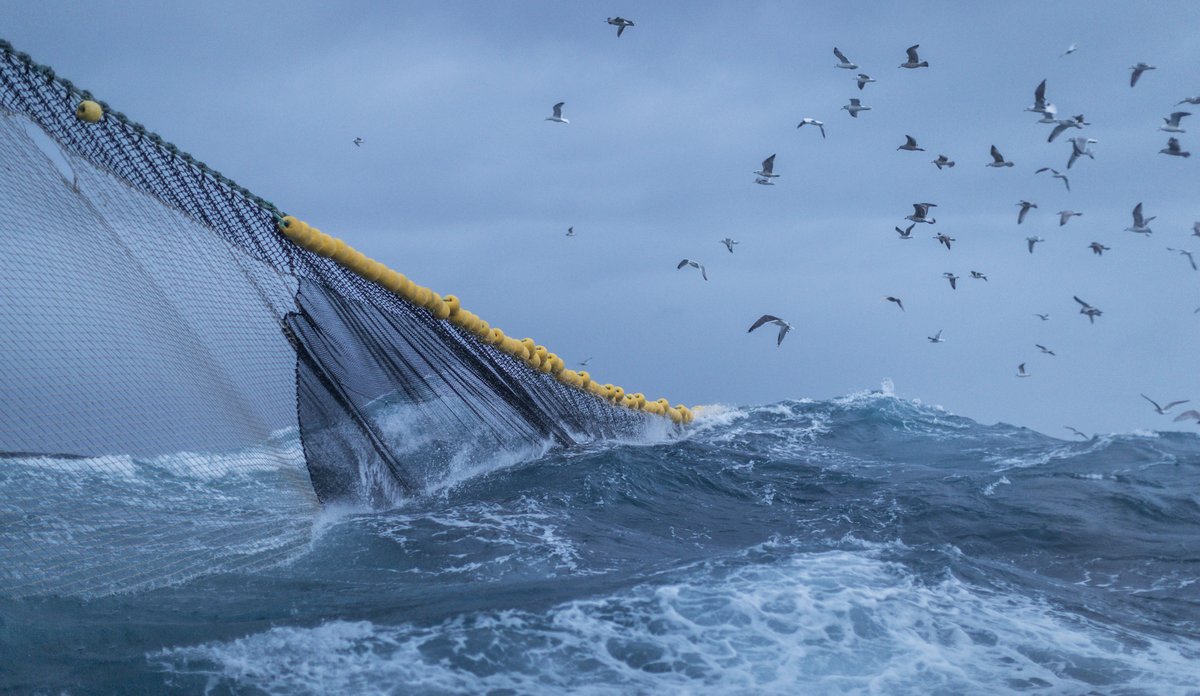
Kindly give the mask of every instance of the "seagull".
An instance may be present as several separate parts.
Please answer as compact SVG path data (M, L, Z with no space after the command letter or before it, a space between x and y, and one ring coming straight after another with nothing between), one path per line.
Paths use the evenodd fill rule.
M1153 405L1155 411L1160 415L1166 415L1167 411L1168 411L1175 406L1189 402L1189 400L1181 400L1168 403L1164 406L1161 406L1153 400L1148 397L1144 394L1139 394L1145 399Z
M881 299L891 302L895 303L903 312L904 308L901 299L893 296L886 296Z
M1183 117L1190 116L1190 112L1177 111L1170 114L1170 116L1164 118L1164 125L1159 127L1160 131L1176 133L1185 133L1186 131L1180 127L1180 121Z
M1056 117L1058 111L1057 106L1049 102L1047 102L1042 113L1042 117L1036 122L1039 123L1052 124L1058 122Z
M352 143L356 146L360 146L365 142L363 138L359 137L355 137Z
M1091 125L1083 119L1083 115L1081 114L1070 118L1064 119L1060 119L1049 121L1057 124L1048 137L1046 142L1053 142L1061 133L1070 128L1082 129L1083 125Z
M955 162L943 154L939 154L936 160L932 161L938 168L940 170L944 167L951 167L951 168L955 166Z
M1063 180L1068 192L1070 192L1069 181L1067 176L1052 168L1044 167L1035 171L1035 174L1047 171L1051 172L1053 178L1057 178Z
M766 178L759 177L755 179L755 183L762 185L772 186L775 184Z
M1139 202L1134 208L1132 212L1133 222L1133 226L1124 230L1147 235L1152 234L1152 230L1148 225L1157 216L1152 216L1147 218L1143 216L1142 202Z
M1172 137L1169 138L1167 147L1160 150L1159 153L1175 156L1190 157L1190 151L1182 151L1179 142L1177 138Z
M1076 43L1071 43L1070 45L1064 53L1060 54L1059 58L1069 55L1073 53L1078 49Z
M733 246L741 243L731 238L726 237L718 242L724 244L730 253L733 253Z
M1034 313L1034 316L1038 317L1041 321L1046 321L1050 320L1050 315L1046 314Z
M987 282L989 278L984 274L977 271L971 270L970 273L970 277L974 279L981 279Z
M1185 103L1195 105L1200 105L1200 96L1195 96L1186 98L1177 103L1176 105L1181 105Z
M706 281L708 280L705 267L703 264L697 261L685 258L678 263L677 269L681 269L688 265L701 271L703 279Z
M994 161L985 166L994 167L1010 167L1014 166L1013 162L1005 160L996 147L992 144L991 149L991 155Z
M606 19L606 22L611 25L618 27L617 36L620 37L625 29L625 28L635 26L635 22L619 17L611 17Z
M948 250L950 250L952 241L953 242L957 240L943 233L939 233L933 237L941 244L944 244ZM952 284L953 287L953 281Z
M1058 212L1060 219L1060 226L1064 226L1068 222L1071 217L1078 216L1082 216L1082 213L1075 212L1070 210L1063 210Z
M807 125L814 125L819 128L823 138L825 138L825 132L823 126L823 122L817 120L809 117L804 117L797 127L798 128Z
M1200 221L1193 223L1193 231L1192 236L1200 237Z
M1030 373L1026 372L1025 367L1025 363L1021 363L1018 367L1018 371L1016 376L1021 378L1030 377L1031 375Z
M936 224L936 219L927 217L930 207L937 207L936 204L928 203L913 203L914 213L904 218L915 223L921 223Z
M560 123L568 124L569 120L562 117L562 108L565 104L565 102L558 102L553 107L553 115L543 120L547 120Z
M848 60L844 54L836 47L834 47L833 51L839 62L835 67L846 69L858 69L858 65Z
M906 142L897 148L897 150L918 151L924 151L923 148L918 147L916 140L911 135L906 135Z
M1034 96L1035 100L1033 105L1024 110L1036 113L1045 113L1047 104L1045 97L1046 81L1044 78L1035 89Z
M1130 70L1132 70L1130 81L1130 86L1134 87L1144 71L1156 69L1156 67L1139 61L1136 65L1130 66Z
M753 172L760 177L768 179L778 177L779 175L773 173L774 162L776 155L774 154L762 161L761 170Z
M1178 422L1191 419L1195 419L1198 425L1200 425L1200 412L1193 410L1188 410L1181 413L1173 419Z
M1053 356L1057 355L1053 351L1044 346L1040 344L1034 344L1043 354L1047 354Z
M1086 315L1089 319L1090 323L1094 323L1094 318L1101 315L1102 311L1090 305L1076 296L1073 296L1076 302L1081 305L1080 313Z
M1022 223L1026 215L1031 208L1038 208L1037 204L1023 200L1022 200L1015 204L1021 208L1018 214L1018 224Z
M907 240L912 238L912 233L913 229L917 223L914 222L904 229L903 230L897 226L895 229L899 235L901 239Z
M929 65L927 61L920 61L917 51L919 44L917 45L913 45L906 49L907 57L907 61L897 67L913 69L913 68L926 67Z
M1098 242L1092 242L1088 245L1095 255L1102 255L1103 251L1111 250L1109 247L1105 246Z
M1086 440L1091 440L1093 438L1078 430L1070 426L1062 426L1066 429L1072 432L1076 435Z
M748 334L766 323L775 323L780 327L777 339L777 347L779 347L787 334L792 328L789 323L775 316L765 314L756 320L748 330Z
M1067 168L1069 169L1080 156L1086 156L1094 160L1094 153L1090 150L1088 146L1097 142L1095 139L1078 137L1069 139L1072 144L1072 152L1068 161Z
M584 360L577 363L579 366L583 366L586 367L591 360L594 358L590 357L589 357Z
M862 105L860 99L856 98L851 98L848 105L841 107L843 110L847 110L852 117L857 118L858 112L865 110L871 110L871 107Z
M565 236L571 237L575 236L575 232L573 226L569 227L567 232Z
M927 337L928 341L932 343L937 343L946 342L941 338L942 330L940 329L935 335L931 337Z
M1029 253L1032 254L1036 243L1045 242L1044 238L1033 236L1026 238Z
M959 277L950 272L946 272L942 274L949 282L952 290L956 289L956 282Z
M1167 250L1177 252L1182 255L1187 257L1190 263L1193 270L1198 270L1196 263L1193 256L1193 252L1186 250L1172 248L1168 247Z
M878 82L867 74L859 73L856 80L858 88L861 90L864 88L865 84Z

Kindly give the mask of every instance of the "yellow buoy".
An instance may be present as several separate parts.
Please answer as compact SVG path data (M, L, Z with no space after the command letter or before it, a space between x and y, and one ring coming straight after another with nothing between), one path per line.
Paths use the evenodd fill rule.
M87 122L94 123L100 121L103 115L103 109L97 102L90 100L83 100L77 107L75 114L78 119Z
M447 304L449 311L449 315L453 316L460 310L461 306L460 300L454 295L448 295L443 296L443 299Z

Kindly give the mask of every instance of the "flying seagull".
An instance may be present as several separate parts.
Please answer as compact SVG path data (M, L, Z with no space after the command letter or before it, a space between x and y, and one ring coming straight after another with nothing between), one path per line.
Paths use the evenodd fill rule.
M741 243L731 238L727 237L718 242L724 244L730 253L733 253L733 246Z
M1024 110L1036 113L1045 113L1047 105L1045 98L1046 81L1044 78L1035 89L1034 98L1035 96L1034 104Z
M846 69L858 69L858 65L852 62L835 46L833 50L835 56L838 58L839 62L835 67Z
M954 274L950 272L944 272L943 275L949 282L952 290L956 289L956 282L959 277Z
M594 358L590 357L589 357L584 360L578 362L578 365L586 367L591 360Z
M1200 96L1195 96L1186 98L1177 103L1176 105L1181 105L1185 103L1195 105L1200 105Z
M1190 112L1177 111L1170 114L1170 116L1164 118L1164 125L1158 128L1162 131L1176 133L1185 133L1186 131L1180 127L1180 122L1183 117L1190 116Z
M1160 153L1174 156L1189 157L1191 153L1188 151L1182 151L1178 139L1172 136L1168 141L1167 147L1160 150Z
M1088 245L1095 255L1102 255L1104 251L1110 250L1110 247L1105 246L1098 242L1092 242Z
M701 271L703 279L706 281L708 280L705 267L703 264L697 261L685 258L678 263L677 269L681 269L688 265Z
M1089 319L1090 323L1094 324L1094 317L1102 315L1102 311L1090 305L1076 296L1073 296L1074 300L1081 305L1080 313L1086 315Z
M617 27L617 36L620 37L626 28L636 26L633 21L617 16L619 17L611 17L606 19L606 23Z
M1089 145L1098 142L1094 139L1078 137L1069 139L1072 144L1072 152L1068 161L1067 168L1069 169L1080 156L1086 156L1094 160L1094 153L1089 149Z
M1058 123L1057 116L1057 106L1049 102L1047 102L1042 113L1042 117L1036 123L1053 124Z
M1053 356L1057 355L1053 351L1044 346L1040 344L1034 344L1043 354L1047 354Z
M914 213L904 218L915 223L921 223L936 224L936 219L928 217L929 209L938 205L931 203L913 203Z
M555 122L567 124L570 121L562 116L562 108L565 104L565 102L558 102L553 107L553 115L544 119Z
M1046 321L1050 320L1050 315L1046 314L1034 313L1034 316L1038 317L1041 321Z
M856 82L858 87L861 91L864 88L865 84L878 82L867 74L858 73Z
M1184 421L1186 420L1195 419L1198 425L1200 425L1200 411L1192 410L1188 410L1181 413L1173 419L1176 422Z
M1020 200L1016 205L1021 208L1018 214L1018 224L1022 224L1028 211L1032 208L1038 208L1037 204L1023 200Z
M943 154L939 154L937 159L931 162L940 170L944 167L949 167L951 168L955 166L955 162Z
M942 330L940 329L935 335L931 337L927 337L928 341L932 343L937 343L946 342L941 338Z
M761 170L753 172L760 177L768 179L778 177L779 175L773 173L774 162L777 155L773 154L762 161Z
M1082 213L1075 212L1070 210L1063 210L1058 212L1060 219L1060 226L1064 226L1068 222L1071 217L1078 216L1082 216Z
M365 142L363 138L359 137L355 137L352 143L356 146L360 146Z
M865 110L871 110L871 107L862 105L860 99L856 98L851 98L848 105L841 107L843 110L847 110L852 117L857 118L858 112Z
M901 239L907 240L912 238L912 232L916 222L910 224L907 228L903 229L903 230L897 226L895 230L899 235Z
M1187 257L1193 270L1198 270L1197 265L1195 261L1193 256L1193 252L1188 250L1178 249L1168 247L1167 250L1172 251L1178 252L1179 254Z
M957 240L943 233L940 233L936 235L935 234L934 239L938 241L938 243L945 245L948 250L950 250L952 241L953 242Z
M916 151L924 151L923 148L918 147L916 140L910 135L906 135L906 142L897 148L897 150Z
M985 166L994 167L1010 167L1014 166L1013 162L1005 160L1005 159L998 150L995 145L992 145L990 150L993 161Z
M1078 430L1070 426L1062 426L1066 429L1069 430L1078 436L1086 440L1091 440L1093 438Z
M1132 72L1130 80L1130 86L1134 87L1143 73L1148 70L1156 69L1156 67L1143 62L1139 62L1129 68Z
M762 177L758 177L755 179L755 183L761 185L772 186L775 184L768 179Z
M893 296L886 296L881 299L891 302L895 303L903 312L904 308L901 299Z
M987 282L989 278L984 274L978 271L970 270L970 277L974 279L981 279Z
M825 132L823 126L823 122L809 117L804 117L797 127L798 128L807 125L814 125L819 128L823 138L825 138Z
M1039 237L1035 236L1031 236L1026 238L1029 253L1032 254L1036 243L1045 242L1044 238Z
M1073 53L1078 49L1076 43L1071 43L1070 45L1064 53L1060 54L1059 58L1069 55Z
M1025 367L1025 363L1018 364L1018 371L1016 376L1021 378L1030 377L1031 375L1030 373L1026 372Z
M1200 221L1194 222L1192 236L1200 237Z
M767 323L773 323L779 326L779 332L777 336L777 347L779 347L787 334L792 328L789 323L775 316L765 314L756 320L748 330L748 333L753 332L754 330Z
M907 57L907 61L899 65L898 67L912 69L922 67L928 67L928 61L920 61L917 50L920 45L913 45L906 49Z
M571 237L575 236L574 226L570 226L572 227L569 227L567 232L565 236Z
M1047 171L1051 171L1053 179L1054 178L1062 179L1069 193L1070 189L1068 177L1055 169L1047 167L1043 167L1035 171L1035 174Z
M1124 230L1147 235L1152 234L1152 230L1148 224L1157 217L1156 216L1144 217L1142 205L1140 201L1134 208L1132 212L1133 221L1133 225Z
M1161 406L1156 402L1148 397L1144 394L1139 394L1145 399L1153 405L1155 411L1160 415L1165 415L1172 408L1177 405L1188 403L1190 400L1182 400L1170 402L1163 406Z

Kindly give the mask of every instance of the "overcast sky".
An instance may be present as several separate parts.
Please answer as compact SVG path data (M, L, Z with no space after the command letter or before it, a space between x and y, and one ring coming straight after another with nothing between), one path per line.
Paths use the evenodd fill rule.
M449 293L510 335L533 337L572 363L590 357L594 376L675 403L763 404L790 398L829 398L895 381L896 392L984 422L1004 421L1067 437L1063 424L1098 432L1194 428L1155 414L1138 393L1163 401L1189 398L1200 408L1200 275L1167 246L1200 252L1190 228L1200 217L1200 105L1179 139L1199 156L1187 159L1159 155L1169 136L1155 129L1182 98L1200 95L1200 2L1139 3L1079 2L739 3L255 3L0 3L0 36L278 206L444 294ZM1082 112L1093 125L1047 144L1049 128L1024 111L1043 77L1062 117ZM1095 160L1080 160L1070 171L1071 191L1036 168L1065 168L1074 134L1095 138ZM901 241L893 230L920 200L937 203L937 225L918 225L912 240ZM777 349L773 330L745 333L762 312L782 316L795 329ZM834 45L879 81L859 92L852 71L835 68ZM1155 219L1150 238L1124 231L1139 200ZM755 186L753 171L773 152L779 176L774 187ZM918 42L929 69L901 70L905 47ZM604 18L620 14L638 23L618 39ZM1158 66L1130 89L1128 67L1140 60ZM1093 326L1079 313L1073 294L1104 310ZM710 280L674 266L684 256L705 262ZM873 109L853 120L839 107L858 96ZM985 168L992 143L1016 166ZM825 121L828 138L795 124L805 115ZM1021 227L1015 223L1019 198L1038 203ZM569 126L543 120L563 100ZM941 152L959 164L941 172L930 163ZM927 152L896 151L912 134ZM949 252L931 238L938 231L957 239ZM727 235L742 242L731 255L717 241ZM1057 210L1084 213L1059 228ZM1029 234L1046 238L1031 256L1025 246ZM1112 248L1100 258L1087 249L1092 240ZM942 272L963 276L952 291ZM880 299L901 296L907 312ZM941 328L945 344L925 340ZM1023 361L1032 378L1014 376Z

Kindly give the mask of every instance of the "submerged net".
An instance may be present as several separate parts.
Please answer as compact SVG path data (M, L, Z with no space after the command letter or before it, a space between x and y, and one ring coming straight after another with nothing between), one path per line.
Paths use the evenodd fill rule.
M634 435L664 419L618 407L531 366L279 234L279 210L117 113L90 124L74 116L84 94L5 44L0 46L0 595L72 594L86 596L158 586L209 572L258 567L288 558L310 541L314 513L323 502L347 500L386 506L481 469L501 457L516 460L587 440Z

